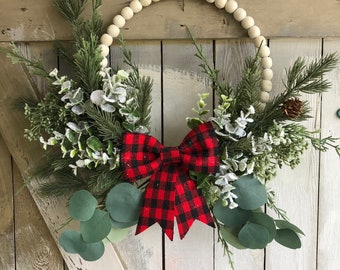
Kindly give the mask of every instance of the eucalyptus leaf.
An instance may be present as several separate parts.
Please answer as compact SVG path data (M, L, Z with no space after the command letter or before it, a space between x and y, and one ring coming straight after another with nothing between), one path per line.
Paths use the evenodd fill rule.
M131 184L127 183L120 183L111 189L107 196L106 201L106 208L110 215L112 219L118 222L128 223L136 221L138 219L140 210L142 203L142 192L136 187Z
M290 229L279 229L276 234L275 239L278 243L286 247L293 249L297 249L301 247L301 241L299 237L296 232Z
M102 257L103 253L104 255L105 247L102 241L94 243L86 243L86 249L83 251L79 252L79 254L84 260L89 261L95 261Z
M229 244L238 249L246 249L246 247L242 245L239 239L238 238L238 230L233 229L223 226L221 226L220 229L220 233L223 239L229 243Z
M239 197L235 200L239 207L246 210L254 210L264 205L267 201L267 192L265 188L260 181L250 175L246 175L241 177L232 184L236 189L232 192Z
M129 228L119 229L112 228L109 234L106 238L112 243L117 243L121 241L127 237L129 232Z
M82 190L75 192L69 201L69 213L72 218L81 221L86 221L90 219L93 215L97 206L97 201L96 199L89 191L85 190Z
M129 222L119 222L111 218L112 227L118 229L128 228L137 224L138 220L136 220Z
M92 136L88 138L86 142L87 146L94 151L101 151L103 150L103 146L101 142L97 137L93 136Z
M87 221L84 221L80 223L80 228L81 234L85 242L93 243L98 242L105 238L110 232L111 228L111 221L108 213L107 212L102 210L96 209L92 218Z
M268 242L270 243L274 238L276 234L276 227L273 219L268 215L264 213L257 212L253 212L249 220L250 222L258 224L263 226L267 229L269 233L269 237Z
M280 229L290 229L299 234L305 235L301 229L300 229L295 225L285 220L275 220L276 226Z
M213 213L216 218L226 226L232 228L236 227L240 227L245 224L248 220L251 212L243 209L239 208L230 209L228 206L224 206L221 199L219 199L214 205L213 209Z
M261 249L265 248L269 241L269 233L266 227L263 226L255 223L250 222L248 223L242 227L238 235L241 244L246 247L252 249Z
M86 244L83 240L80 233L76 231L72 230L67 230L62 233L59 238L59 243L60 245L66 252L71 253L78 253L86 250Z

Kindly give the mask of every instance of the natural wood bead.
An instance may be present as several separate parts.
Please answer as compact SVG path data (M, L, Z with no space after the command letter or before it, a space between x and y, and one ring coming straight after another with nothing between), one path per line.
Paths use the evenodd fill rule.
M230 14L235 12L235 11L238 7L238 3L236 1L232 0L228 0L225 6L225 8L226 12L230 13Z
M113 41L112 35L111 37L110 35L105 33L105 34L102 35L100 39L100 42L105 45L107 46L111 46L111 45Z
M215 0L215 6L220 9L223 9L225 6L227 2L227 0Z
M101 51L101 55L104 57L105 57L109 54L110 50L108 46L103 44L101 44L98 46Z
M235 20L239 22L243 20L246 16L247 15L245 10L242 8L238 8L234 11L233 15Z
M152 1L153 0L140 0L141 3L143 7L147 7L147 6L151 5Z
M262 74L260 75L262 75L262 79L265 80L271 80L273 77L273 73L272 69L268 68L262 70Z
M134 13L132 9L129 7L124 7L121 12L121 14L125 20L129 20L133 17Z
M263 69L267 69L271 68L273 63L272 64L272 59L269 57L265 57L261 59L261 65Z
M262 57L268 57L270 54L270 48L266 45L264 45L260 47L259 51L259 55Z
M132 9L134 13L139 13L142 9L143 7L141 3L137 0L132 0L134 1L131 1L129 5L131 9Z
M253 39L259 36L260 36L261 32L259 27L254 25L255 26L253 26L248 29L248 33L249 37Z
M269 80L262 80L261 83L261 88L263 91L270 92L272 89L272 82Z
M206 0L206 2L210 3L214 3L216 1L214 0Z
M268 102L270 98L270 96L268 92L262 91L261 90L260 97L261 102L265 103L269 103Z
M113 18L113 22L117 27L121 28L124 27L124 26L126 22L126 21L122 15L117 15Z
M253 18L250 16L246 16L241 22L242 27L247 30L248 29L253 26L254 26L255 22Z
M104 57L100 64L103 68L107 67L108 63L108 59L105 57Z
M114 38L119 36L120 31L119 27L114 24L111 24L107 29L107 33Z
M267 42L264 36L261 35L257 37L254 39L254 45L258 48L261 46L267 45Z

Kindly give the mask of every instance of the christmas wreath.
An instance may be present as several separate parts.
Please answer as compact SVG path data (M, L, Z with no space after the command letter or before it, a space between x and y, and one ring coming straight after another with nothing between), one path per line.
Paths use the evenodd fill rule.
M196 56L201 60L202 71L207 77L218 99L218 103L210 118L205 100L209 94L200 94L194 111L198 116L185 119L191 129L178 147L166 147L149 134L152 81L149 77L142 77L123 39L120 39L125 64L129 65L129 71L108 69L107 56L114 37L118 37L126 21L145 7L151 4L151 0L134 0L115 17L106 34L101 35L103 23L98 10L101 4L101 0L92 0L92 15L88 20L81 17L87 0L54 0L55 5L64 17L70 21L74 30L73 52L57 43L58 51L74 66L74 74L68 76L60 75L57 69L47 72L38 60L25 58L15 45L8 54L15 62L24 62L33 74L46 77L49 89L44 98L37 103L25 101L25 114L32 126L24 132L28 140L39 140L45 149L49 149L43 163L32 171L30 179L54 176L53 181L41 183L41 192L47 196L71 194L68 206L71 219L80 221L80 231L70 230L62 232L59 239L60 244L67 252L77 253L86 260L98 260L104 252L104 242L116 242L127 236L127 228L137 224L136 234L158 222L167 237L172 240L175 217L181 239L185 236L195 219L217 229L219 238L230 259L229 245L239 248L261 249L274 240L287 247L295 249L301 246L300 236L304 234L298 227L289 222L285 212L276 206L274 192L267 186L281 166L287 165L293 168L299 164L301 155L311 145L322 152L333 146L340 156L340 148L333 137L320 138L299 123L309 117L309 104L299 99L301 93L318 94L330 88L330 83L322 76L337 65L337 55L331 54L307 64L301 57L288 70L283 92L269 100L272 77L270 51L265 39L251 17L232 0L206 0L234 16L248 32L258 49L256 55L246 61L243 73L237 86L232 87L219 79L217 70L209 64L200 46L192 36L193 43L197 50ZM272 209L277 213L277 219L266 214L264 205Z

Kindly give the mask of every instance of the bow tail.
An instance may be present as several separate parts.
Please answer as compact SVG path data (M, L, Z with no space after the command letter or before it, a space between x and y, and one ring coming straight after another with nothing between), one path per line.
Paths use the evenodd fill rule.
M176 183L175 188L176 192L175 197L175 214L178 228L181 240L182 240L196 219L214 228L215 226L214 221L211 215L210 211L202 194L197 190L195 182L191 179L187 179L184 174L180 174Z
M173 240L173 232L175 212L174 208L175 198L175 187L174 187L176 179L175 175L167 173L166 170L162 170L155 173L151 176L149 184L146 188L144 198L144 202L141 210L137 227L136 234L138 234L142 232L155 223L159 223L162 228L163 232L167 235L170 240Z

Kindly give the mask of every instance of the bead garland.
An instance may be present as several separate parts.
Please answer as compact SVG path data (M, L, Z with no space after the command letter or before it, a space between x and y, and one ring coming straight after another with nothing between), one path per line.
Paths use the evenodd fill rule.
M272 60L270 56L270 49L267 45L265 37L261 35L261 32L259 27L255 25L254 19L248 15L245 9L241 8L235 0L206 0L206 2L213 4L219 9L224 9L227 13L232 14L236 21L240 22L241 26L248 32L248 36L252 39L256 48L259 48L259 55L261 58L262 78L260 99L264 106L269 100L269 93L272 89L272 83L273 73L271 69L272 65ZM102 35L100 39L101 44L99 45L103 59L100 65L104 68L107 67L108 63L109 46L111 46L114 38L118 37L120 33L120 29L124 27L127 21L131 19L137 13L141 12L143 8L149 6L154 2L158 2L161 0L132 0L128 6L123 8L120 14L114 17L111 25L108 25L107 32Z

